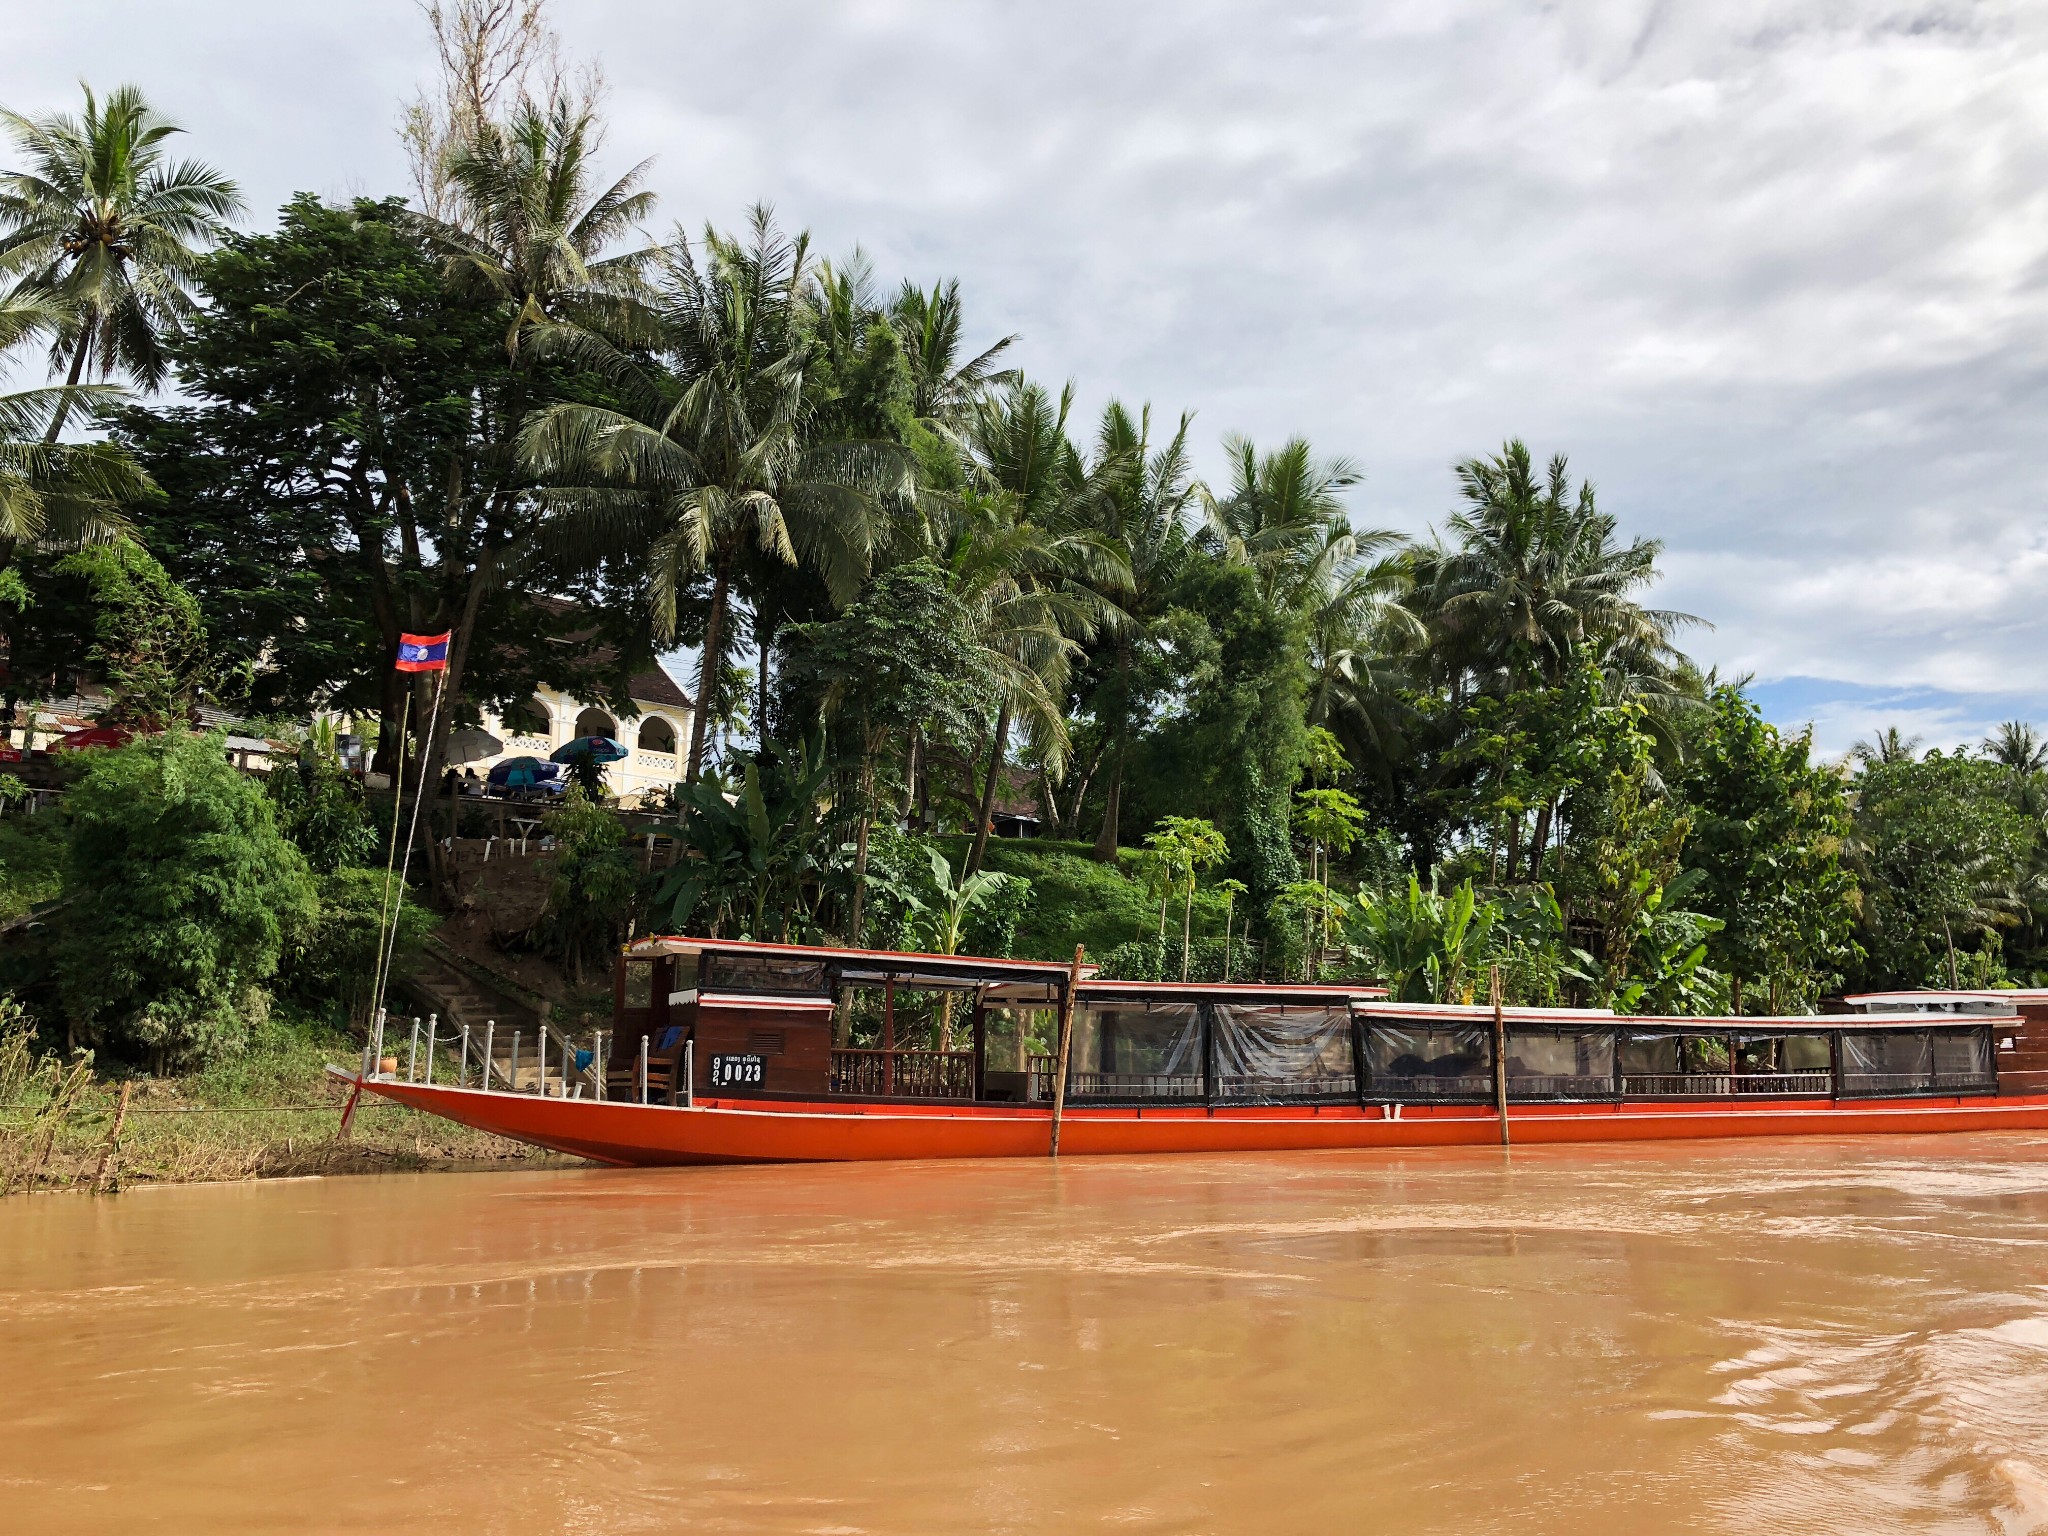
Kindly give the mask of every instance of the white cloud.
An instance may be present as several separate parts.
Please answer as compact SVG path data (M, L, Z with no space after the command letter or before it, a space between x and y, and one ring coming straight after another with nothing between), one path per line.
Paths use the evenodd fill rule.
M653 152L665 219L730 221L761 196L837 250L861 240L885 272L962 277L981 333L1024 332L1023 361L1037 374L1078 378L1090 409L1110 393L1196 410L1207 444L1236 429L1272 441L1296 432L1366 465L1359 520L1416 529L1448 509L1451 461L1519 432L1540 451L1568 450L1629 528L1670 542L1668 601L1717 621L1695 649L1734 670L2048 698L2043 409L2048 399L2048 12L2026 5L1867 0L1549 6L1419 1L1368 7L964 0L840 6L584 0L558 6L573 48L601 56L614 87L611 149L619 166ZM301 186L328 193L403 189L395 106L427 66L423 28L403 0L320 8L231 0L153 7L78 0L16 20L0 100L36 110L68 101L77 75L137 79L193 128L191 147L238 172L265 208Z

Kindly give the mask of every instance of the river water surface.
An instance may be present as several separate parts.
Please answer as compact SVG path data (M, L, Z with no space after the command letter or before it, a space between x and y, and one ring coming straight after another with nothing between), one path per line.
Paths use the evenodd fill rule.
M1014 1532L2048 1532L2048 1137L2010 1135L1675 1146L798 1168L400 1176L137 1190L113 1199L46 1195L0 1202L0 1530L11 1532Z

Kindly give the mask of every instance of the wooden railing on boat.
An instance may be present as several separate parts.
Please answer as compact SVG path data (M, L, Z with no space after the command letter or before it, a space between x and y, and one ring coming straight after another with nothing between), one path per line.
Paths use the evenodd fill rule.
M974 1059L972 1051L946 1052L904 1049L834 1048L831 1053L830 1092L841 1095L943 1099L972 1099L974 1092Z

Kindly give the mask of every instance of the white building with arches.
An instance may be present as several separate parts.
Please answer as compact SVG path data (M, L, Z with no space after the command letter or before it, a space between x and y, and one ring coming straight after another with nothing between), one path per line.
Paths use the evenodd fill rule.
M659 664L654 670L635 675L629 682L630 712L616 712L576 699L556 689L541 686L523 708L509 711L503 716L483 711L483 727L504 743L500 754L463 765L482 775L501 759L526 756L547 760L559 746L583 736L598 735L617 739L629 749L629 757L606 767L606 784L628 807L649 791L669 788L681 779L693 713L689 697Z

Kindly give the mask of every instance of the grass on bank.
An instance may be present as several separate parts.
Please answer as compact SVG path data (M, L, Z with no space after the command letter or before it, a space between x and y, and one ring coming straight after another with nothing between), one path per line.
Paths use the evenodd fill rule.
M130 1104L110 1166L108 1186L215 1181L318 1174L467 1168L513 1161L543 1164L564 1161L558 1156L366 1096L359 1106L348 1142L336 1140L347 1089L325 1077L326 1064L354 1064L361 1049L347 1033L281 1004L241 1055L187 1075L129 1080ZM23 1020L0 1020L0 1192L92 1187L114 1125L124 1076L98 1076L36 1051Z

